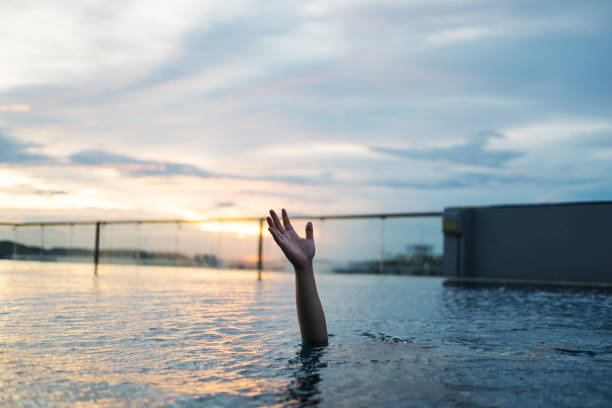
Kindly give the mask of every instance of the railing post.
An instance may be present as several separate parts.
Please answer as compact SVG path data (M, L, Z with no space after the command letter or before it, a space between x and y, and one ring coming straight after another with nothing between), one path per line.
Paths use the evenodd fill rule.
M384 271L384 260L385 238L385 221L386 217L385 216L381 216L381 231L380 250L379 269L378 273L383 275Z
M15 260L17 259L17 227L15 224L13 227L13 252L12 259Z
M42 261L44 260L43 256L44 254L44 250L45 242L44 235L45 231L44 226L42 223L40 226L40 242L39 261L43 262Z
M94 259L94 274L97 275L99 260L99 250L100 226L101 222L97 221L95 225L95 238Z
M136 264L140 266L141 260L141 222L137 222L136 224L137 232L137 243L136 260Z
M179 237L179 233L181 228L181 224L177 220L176 225L174 239L174 266L178 266L179 265L178 258L178 251Z
M263 223L264 219L260 217L259 224L258 246L258 259L257 264L258 276L258 280L261 280L262 271L263 267Z

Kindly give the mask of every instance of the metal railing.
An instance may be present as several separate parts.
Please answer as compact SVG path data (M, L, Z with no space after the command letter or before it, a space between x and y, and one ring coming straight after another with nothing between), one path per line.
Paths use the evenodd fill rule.
M45 230L54 227L70 227L70 246L73 246L73 227L88 227L93 228L93 238L92 259L94 266L94 274L98 272L102 254L101 249L105 228L132 225L138 227L138 262L141 256L140 226L149 225L175 225L179 231L182 225L218 223L222 224L235 223L248 223L258 225L258 230L256 234L257 240L257 248L255 266L260 279L264 264L264 229L265 217L243 217L239 218L215 218L196 220L173 219L133 220L83 221L18 222L0 222L0 226L9 227L13 230L13 253L11 258L19 260L18 250L19 242L18 231L39 227L39 240L38 244L41 250L40 258L42 259L45 246ZM379 273L383 273L385 266L385 220L392 219L414 219L441 218L443 212L405 212L402 213L362 214L339 215L291 216L292 220L299 223L308 220L316 222L354 220L381 220L379 269ZM177 243L178 238L175 237L175 255L178 256ZM441 238L441 226L439 230Z

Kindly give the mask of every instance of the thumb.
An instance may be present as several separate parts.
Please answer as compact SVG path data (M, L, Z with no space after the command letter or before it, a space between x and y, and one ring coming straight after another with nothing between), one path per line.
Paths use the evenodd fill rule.
M308 222L306 225L305 232L306 230L306 239L311 240L313 240L313 226L311 222Z

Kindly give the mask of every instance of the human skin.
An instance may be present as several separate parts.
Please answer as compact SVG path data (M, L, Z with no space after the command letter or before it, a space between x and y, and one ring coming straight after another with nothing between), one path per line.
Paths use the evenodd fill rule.
M327 343L328 337L324 312L318 294L314 276L312 262L315 252L313 226L311 222L306 223L305 238L301 238L294 230L285 209L282 209L282 222L274 211L270 209L270 215L267 220L269 226L268 230L294 268L295 272L296 296L297 315L302 339L310 342L322 344Z

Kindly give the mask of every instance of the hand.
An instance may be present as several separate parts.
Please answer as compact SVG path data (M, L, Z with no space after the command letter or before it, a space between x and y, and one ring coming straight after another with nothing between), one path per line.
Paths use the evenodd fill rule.
M269 226L268 230L287 258L293 265L297 269L303 269L311 265L315 252L315 248L313 236L313 227L311 222L308 222L305 230L306 238L301 238L294 230L290 222L289 218L285 209L282 209L282 214L283 222L282 225L276 213L272 210L270 210L271 217L267 217L267 221Z

